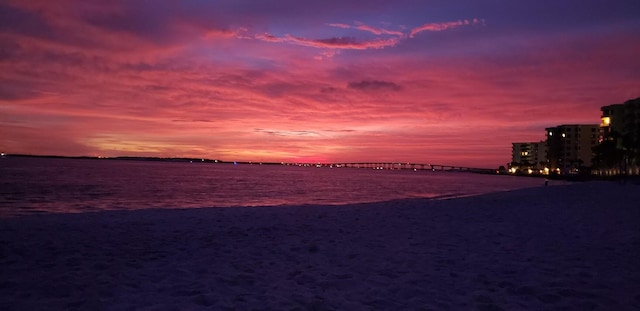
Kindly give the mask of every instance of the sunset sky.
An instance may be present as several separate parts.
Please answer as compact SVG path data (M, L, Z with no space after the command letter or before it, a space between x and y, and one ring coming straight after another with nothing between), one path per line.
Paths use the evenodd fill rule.
M10 153L105 156L201 157L234 161L276 161L343 162L390 161L444 164L494 168L510 161L512 142L544 140L544 128L561 124L599 123L600 107L640 97L640 1L548 0L532 1L444 1L300 1L296 0L268 1L226 0L214 1L0 1L0 151Z

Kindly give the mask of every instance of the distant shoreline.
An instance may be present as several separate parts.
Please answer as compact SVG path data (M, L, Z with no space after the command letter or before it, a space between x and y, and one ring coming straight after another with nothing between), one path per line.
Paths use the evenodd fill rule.
M260 165L284 165L284 162L265 162L243 161L228 161L217 159L200 158L178 157L151 157L129 156L106 157L88 156L71 156L49 155L11 154L3 154L1 158L40 158L65 159L111 160L141 161L158 162L208 163L227 164ZM493 170L487 169L482 171L472 170L467 170L463 171L455 170L441 170L444 172L449 172L456 173L461 172L479 174L486 174L535 178L541 178L553 180L562 180L579 182L594 181L606 181L627 182L636 184L640 184L640 176L634 176L614 175L610 176L592 175L553 175L494 173ZM308 166L315 165L315 163L300 163L301 166L305 165ZM420 170L431 171L427 169L418 169ZM286 163L288 166L292 163Z
M33 158L46 158L69 159L80 159L103 160L121 160L144 161L178 162L193 162L193 161L209 163L232 163L234 162L226 162L221 160L211 159L196 158L176 157L170 157L166 158L162 157L150 157L128 156L107 157L91 156L71 156L49 155L41 155L19 154L5 154L2 156L6 158L10 157Z
M214 163L261 165L275 165L304 166L333 167L344 162L273 162L251 161L232 161L217 159L182 157L153 157L131 156L102 157L100 156L71 156L49 155L10 154L3 154L3 157L43 158L76 159L107 160L119 160L142 161L167 162ZM470 168L458 166L444 166L452 169L437 169L437 171L454 172L465 172L485 174L496 174L496 169L478 168ZM416 170L432 171L432 169L421 168ZM382 164L397 163L406 164L402 162L385 162ZM370 164L383 162L366 162ZM402 168L405 170L409 170L409 168ZM461 170L455 168L465 168ZM425 165L423 164L415 164L418 165Z

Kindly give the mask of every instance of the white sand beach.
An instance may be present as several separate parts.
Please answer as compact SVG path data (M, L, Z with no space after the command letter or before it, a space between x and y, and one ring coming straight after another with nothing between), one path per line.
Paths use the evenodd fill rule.
M320 310L640 310L640 185L605 182L589 182L560 186L541 187L473 197L434 201L418 199L343 206L299 206L120 211L62 215L39 215L0 219L0 310L9 310Z

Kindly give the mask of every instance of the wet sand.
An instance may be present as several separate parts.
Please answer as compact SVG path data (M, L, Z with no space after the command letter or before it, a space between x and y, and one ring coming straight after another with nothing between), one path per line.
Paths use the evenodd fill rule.
M69 309L114 310L233 310L354 310L358 309L389 310L431 309L438 310L639 310L640 303L640 186L607 182L589 182L569 185L542 187L471 197L443 200L412 199L378 203L337 206L297 206L122 211L77 214L39 215L0 219L0 310L56 310Z

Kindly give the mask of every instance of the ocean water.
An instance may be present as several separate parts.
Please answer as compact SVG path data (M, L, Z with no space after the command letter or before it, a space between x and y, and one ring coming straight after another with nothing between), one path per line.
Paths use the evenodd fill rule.
M543 183L540 179L519 177L462 173L402 170L382 170L347 168L324 168L271 165L246 165L176 162L157 162L114 160L40 158L8 158L0 158L0 217L4 217L37 213L72 213L105 210L123 210L153 208L186 208L315 204L328 205L373 202L407 198L441 198L463 196L522 188L539 186Z

